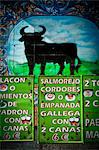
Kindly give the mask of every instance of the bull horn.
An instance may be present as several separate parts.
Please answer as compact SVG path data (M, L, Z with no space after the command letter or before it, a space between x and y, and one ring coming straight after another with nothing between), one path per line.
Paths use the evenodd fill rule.
M23 27L20 31L20 33L22 36L25 32L24 31L24 29L28 27L29 26L27 26Z
M44 26L40 25L38 26L41 27L43 29L40 33L39 31L39 34L42 35L46 32L46 28Z

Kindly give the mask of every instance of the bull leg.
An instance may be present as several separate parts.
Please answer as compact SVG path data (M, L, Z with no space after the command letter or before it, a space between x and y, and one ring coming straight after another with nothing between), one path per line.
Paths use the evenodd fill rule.
M41 75L44 75L45 65L46 64L41 64Z
M62 62L58 65L60 65L60 70L58 74L61 74L62 76L62 72L64 68L64 62Z
M34 65L29 65L29 75L33 75L33 71Z
M34 65L33 58L31 57L27 57L29 70L29 75L33 75L33 71Z
M71 75L74 75L74 70L75 68L74 63L74 59L71 60L70 69Z

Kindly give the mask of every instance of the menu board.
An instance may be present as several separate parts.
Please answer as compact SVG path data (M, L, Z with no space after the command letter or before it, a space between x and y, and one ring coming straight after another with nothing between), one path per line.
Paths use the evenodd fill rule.
M20 77L16 76L12 77L13 76L8 77L2 76L0 78L0 141L15 141L13 140L22 141L33 141L34 137L34 117L33 113L34 109L33 102L33 76L24 76Z
M99 76L92 75L94 76L83 76L83 91L84 107L84 136L85 142L99 142Z
M58 76L52 77L40 76L39 81L39 97L38 116L39 123L38 130L38 141L41 143L83 143L83 111L82 92L82 77L78 76L69 76L71 77Z

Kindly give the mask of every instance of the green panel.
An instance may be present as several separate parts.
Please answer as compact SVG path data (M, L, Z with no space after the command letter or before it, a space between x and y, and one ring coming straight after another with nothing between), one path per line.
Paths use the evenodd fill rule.
M34 137L34 117L33 110L34 112L33 95L33 76L21 76L23 77L13 76L8 77L4 76L1 76L0 79L0 141L33 141Z
M41 143L83 143L83 112L82 93L82 77L78 76L69 76L71 77L58 76L50 77L40 76L39 81L39 113L38 120L39 118L38 131L38 141Z
M83 91L84 107L84 136L85 142L99 142L99 76L91 75L89 76L83 76Z

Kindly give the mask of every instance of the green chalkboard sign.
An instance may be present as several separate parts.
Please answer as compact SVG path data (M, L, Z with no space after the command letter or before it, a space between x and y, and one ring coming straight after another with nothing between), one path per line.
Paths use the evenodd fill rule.
M34 139L34 124L33 105L33 76L26 76L22 77L14 76L9 77L5 76L0 76L0 141L30 141Z
M38 128L38 141L41 143L83 143L83 111L82 92L82 80L80 76L74 76L66 77L60 76L50 77L40 76L39 81L39 112L38 117L39 121Z
M91 76L87 75L89 76L83 76L83 91L84 107L84 138L85 142L99 142L99 76L91 75L93 76L89 75Z

